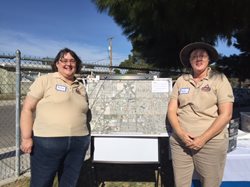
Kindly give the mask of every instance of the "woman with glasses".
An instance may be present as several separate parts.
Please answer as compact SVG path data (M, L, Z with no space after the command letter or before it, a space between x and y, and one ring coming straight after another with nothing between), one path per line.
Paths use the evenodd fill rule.
M67 48L63 48L56 56L52 65L53 74L51 73L38 77L30 87L24 102L21 114L21 150L25 153L29 153L31 157L31 178L30 187L49 187L53 185L54 178L57 175L60 187L72 187L76 186L85 155L90 143L89 119L87 119L89 112L87 94L84 85L80 81L76 79L75 74L80 72L82 62L75 52Z
M232 109L234 98L231 86L225 75L212 70L208 65L217 60L218 56L216 49L207 43L200 42L197 42L186 45L180 52L180 60L185 67L190 70L190 74L184 74L178 78L173 88L168 107L167 115L173 131L170 137L170 143L175 183L177 187L190 187L192 182L192 178L194 170L198 173L199 178L203 187L219 187L222 180L228 146L228 135L227 126L232 116Z

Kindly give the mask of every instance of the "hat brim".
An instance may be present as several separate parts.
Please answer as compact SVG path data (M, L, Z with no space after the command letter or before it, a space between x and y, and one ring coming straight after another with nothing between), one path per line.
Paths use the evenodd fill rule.
M194 50L197 49L202 49L206 50L209 56L210 62L213 62L217 60L219 55L218 54L217 50L214 47L209 44L202 42L194 42L196 43L191 43L187 45L180 51L180 55L179 55L181 63L186 67L188 66L189 62L190 53Z

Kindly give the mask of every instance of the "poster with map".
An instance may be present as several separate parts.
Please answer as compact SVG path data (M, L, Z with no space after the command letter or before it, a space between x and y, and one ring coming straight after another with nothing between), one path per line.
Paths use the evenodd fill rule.
M125 76L113 77L104 78L97 77L94 79L88 79L86 84L89 100L89 105L92 114L91 127L92 134L107 134L136 135L158 135L166 133L166 114L169 97L172 89L172 78L161 78L153 77L149 78Z

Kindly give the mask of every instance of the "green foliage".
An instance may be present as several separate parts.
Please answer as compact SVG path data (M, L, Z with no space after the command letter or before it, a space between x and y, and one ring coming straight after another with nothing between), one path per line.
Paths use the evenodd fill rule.
M248 78L250 78L249 70L250 68L250 56L246 54L240 54L239 56L235 55L229 57L225 57L218 61L217 66L222 69L225 74L229 77L237 77L239 80L239 82L243 82Z
M249 23L245 25L246 26L236 32L234 35L234 37L238 40L236 41L238 42L233 45L244 53L249 56L250 54L250 36L249 38L250 32L250 23Z
M131 68L131 69L126 72L127 74L142 73L147 73L148 71L148 69L152 69L153 67L153 65L145 63L145 61L140 57L136 57L136 55L130 56L132 55L129 55L127 60L126 60L119 65L119 67ZM137 70L134 70L135 69Z
M118 69L114 69L115 74L121 74L121 71Z

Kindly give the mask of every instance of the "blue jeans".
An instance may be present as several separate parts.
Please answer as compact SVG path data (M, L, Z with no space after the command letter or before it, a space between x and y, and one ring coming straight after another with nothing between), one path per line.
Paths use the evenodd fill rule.
M34 145L31 155L31 178L30 187L52 187L54 179L57 174L60 187L76 187L77 183L86 152L88 149L90 141L90 136L76 136L72 137L33 137L33 141Z

